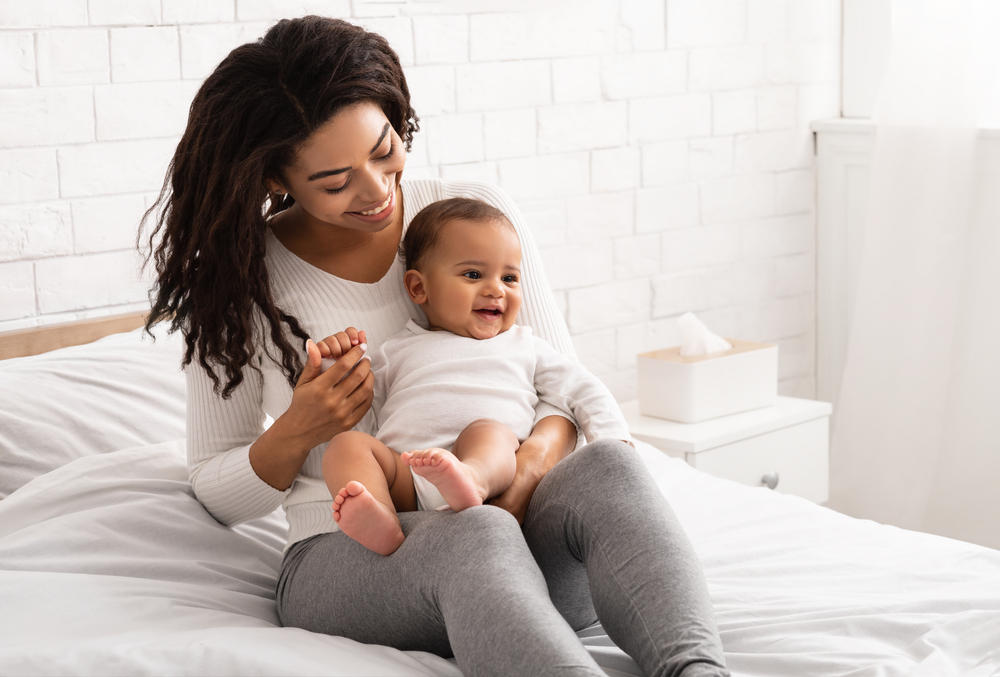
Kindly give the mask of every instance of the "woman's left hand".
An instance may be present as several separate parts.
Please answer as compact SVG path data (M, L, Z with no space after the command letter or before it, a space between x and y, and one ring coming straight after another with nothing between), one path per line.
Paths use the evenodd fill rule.
M514 479L507 489L489 503L508 511L516 518L519 524L523 524L532 495L543 477L560 461L574 450L577 439L577 431L575 425L565 417L555 415L544 418L537 423L530 436L521 444L516 453L516 471Z

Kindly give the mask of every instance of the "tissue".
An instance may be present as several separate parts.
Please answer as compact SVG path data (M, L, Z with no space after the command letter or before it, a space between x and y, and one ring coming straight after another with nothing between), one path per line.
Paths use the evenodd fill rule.
M679 318L678 322L682 332L682 342L679 355L686 357L724 351L732 349L732 344L723 338L713 333L691 312L687 312Z

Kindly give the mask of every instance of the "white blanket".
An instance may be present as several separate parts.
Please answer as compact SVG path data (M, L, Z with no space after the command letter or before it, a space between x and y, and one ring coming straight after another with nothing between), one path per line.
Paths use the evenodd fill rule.
M277 626L272 593L285 532L280 513L230 530L217 524L193 497L184 464L183 443L177 442L81 458L31 481L0 503L0 674L355 675L460 675L454 663L422 652L404 652ZM799 499L712 478L641 444L639 450L694 541L706 572L729 665L734 675L767 677L1000 675L1000 553L985 548L847 518ZM609 674L638 674L636 667L597 627L579 634Z

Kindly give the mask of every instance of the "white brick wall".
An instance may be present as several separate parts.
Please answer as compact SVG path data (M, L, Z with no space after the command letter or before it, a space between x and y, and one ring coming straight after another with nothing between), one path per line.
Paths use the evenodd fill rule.
M36 0L0 3L0 331L142 308L148 281L141 280L133 247L138 220L161 185L166 164L184 126L188 104L201 81L232 48L259 36L277 19L311 12L350 19L384 35L401 56L422 126L408 160L407 175L475 178L495 182L512 194L536 237L559 307L565 314L580 357L623 400L634 396L636 353L679 343L676 316L691 309L720 334L779 343L781 392L809 396L815 393L815 199L810 120L839 114L839 2L835 0L587 0L541 3L495 0L473 3L384 0Z

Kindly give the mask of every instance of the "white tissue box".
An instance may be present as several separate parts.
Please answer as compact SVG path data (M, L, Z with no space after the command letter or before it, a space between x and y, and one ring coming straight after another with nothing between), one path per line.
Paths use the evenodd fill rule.
M726 339L734 346L728 350L696 356L680 356L680 347L676 347L639 354L637 359L638 377L638 401L641 414L686 423L692 423L744 411L773 405L777 400L777 345L730 339Z

